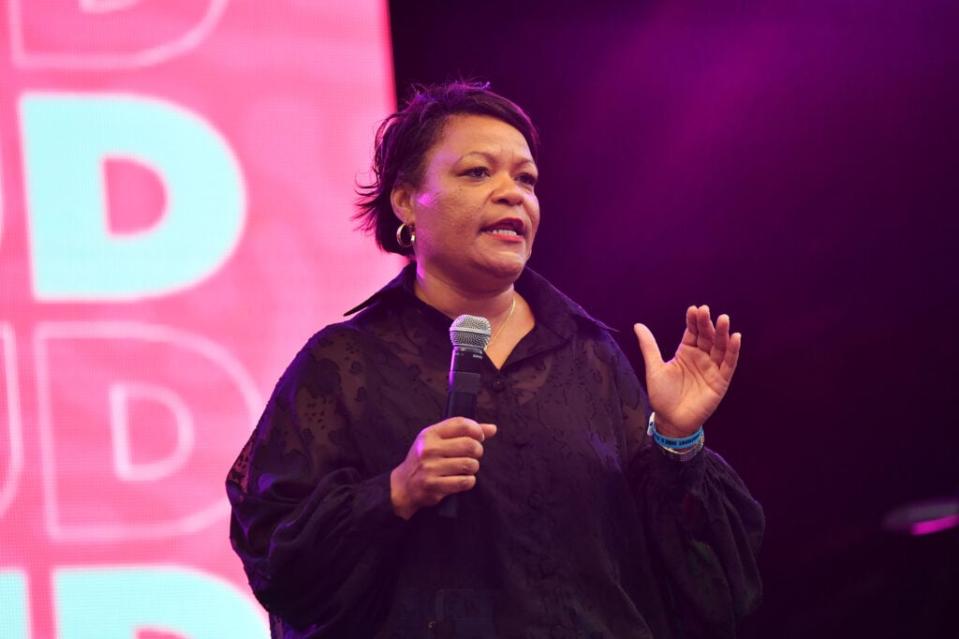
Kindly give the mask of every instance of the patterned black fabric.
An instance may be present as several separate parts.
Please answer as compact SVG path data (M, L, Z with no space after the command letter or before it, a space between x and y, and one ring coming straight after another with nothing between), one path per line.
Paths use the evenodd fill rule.
M458 518L448 519L427 508L405 521L391 511L389 477L421 429L442 419L451 349L447 331L451 320L413 296L413 265L364 304L358 316L324 329L310 339L280 379L256 429L229 474L226 487L233 507L231 538L258 599L270 611L275 636L303 638L351 637L648 638L735 637L737 621L757 607L762 590L755 560L763 530L763 512L732 469L708 448L688 464L675 462L646 440L647 403L635 374L606 328L528 268L515 286L533 309L537 325L516 347L500 371L486 359L477 420L498 424L498 435L487 441L476 488L459 496Z

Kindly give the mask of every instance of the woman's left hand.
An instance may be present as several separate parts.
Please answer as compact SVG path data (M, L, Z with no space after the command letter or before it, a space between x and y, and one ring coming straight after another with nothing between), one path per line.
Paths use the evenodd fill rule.
M656 414L657 431L668 437L682 437L695 432L716 409L726 393L737 365L741 343L741 333L730 334L730 317L724 314L719 316L714 326L711 320L708 305L699 307L692 306L687 309L685 332L673 358L667 362L663 360L657 342L649 329L644 324L636 324L634 328L645 363L647 388L651 405Z

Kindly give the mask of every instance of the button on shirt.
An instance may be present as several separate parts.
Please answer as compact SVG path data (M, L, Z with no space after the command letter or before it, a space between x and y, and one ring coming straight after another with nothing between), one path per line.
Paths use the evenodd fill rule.
M355 317L323 329L308 341L279 381L254 432L228 475L227 490L232 505L231 538L256 596L270 613L274 635L292 638L350 637L645 638L734 637L738 621L758 605L761 589L756 559L763 528L763 513L734 471L709 448L685 464L668 459L645 435L647 406L638 380L607 328L528 268L516 283L537 321L499 370L485 359L476 419L498 425L498 435L486 441L475 488L459 495L456 518L440 517L435 508L423 508L407 521L394 514L390 500L390 472L402 462L420 430L443 419L450 352L449 319L413 295L414 264L359 307Z

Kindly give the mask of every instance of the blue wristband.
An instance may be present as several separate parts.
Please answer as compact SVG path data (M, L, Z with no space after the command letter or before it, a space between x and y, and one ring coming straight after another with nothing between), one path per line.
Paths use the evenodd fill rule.
M700 427L694 434L681 438L673 438L667 437L661 434L656 430L655 419L655 412L651 412L649 420L647 434L651 435L656 443L663 447L671 449L681 449L690 448L696 445L702 439L704 434L703 427Z

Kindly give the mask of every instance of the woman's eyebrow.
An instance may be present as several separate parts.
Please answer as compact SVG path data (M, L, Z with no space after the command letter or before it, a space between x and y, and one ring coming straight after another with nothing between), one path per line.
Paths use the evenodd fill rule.
M470 151L461 156L457 161L458 162L472 155L479 155L491 163L494 163L498 161L498 156L492 153L485 151ZM535 163L531 158L525 157L514 162L514 166L529 164L535 167Z

